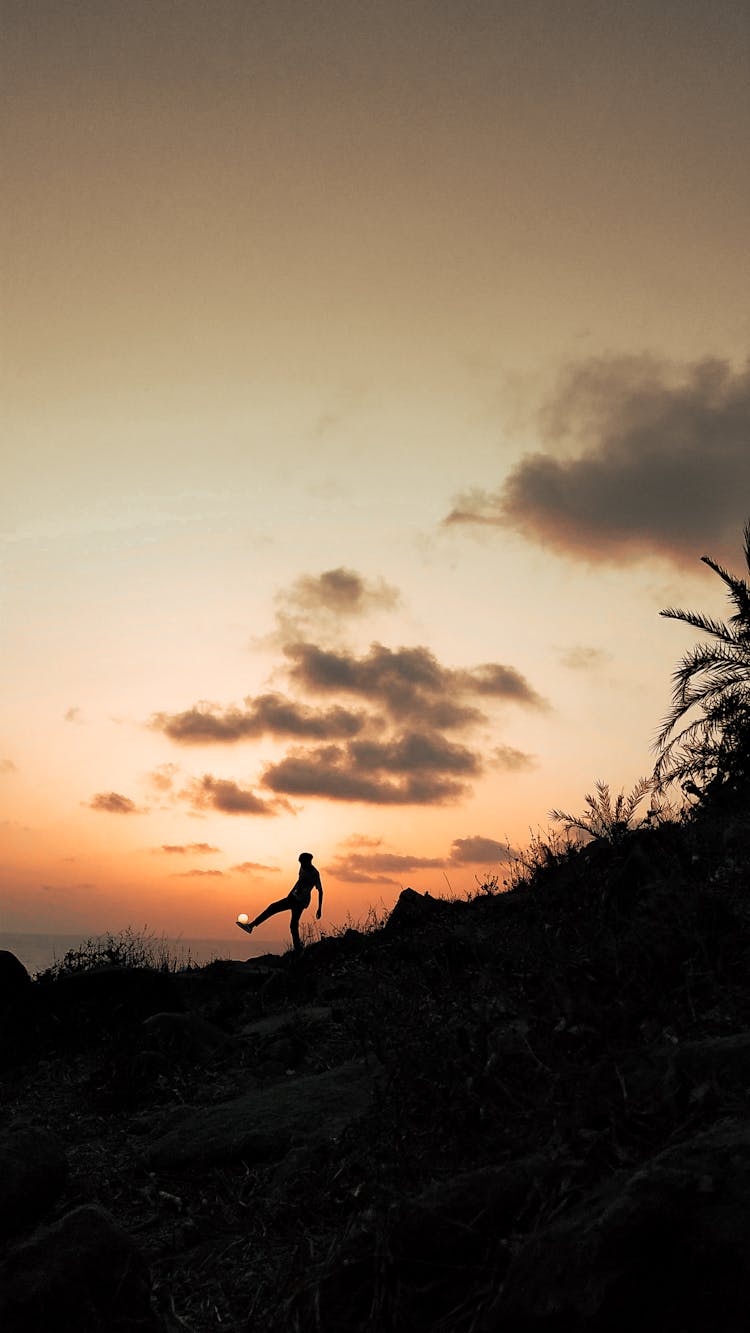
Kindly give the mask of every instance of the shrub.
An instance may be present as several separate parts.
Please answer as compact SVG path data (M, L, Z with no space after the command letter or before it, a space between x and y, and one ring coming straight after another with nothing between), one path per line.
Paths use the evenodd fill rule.
M67 951L62 959L56 960L43 975L53 980L63 976L108 966L135 968L146 968L165 973L178 971L195 966L188 949L176 949L164 936L158 937L145 926L140 932L128 927L117 933L110 932L84 940L76 947Z

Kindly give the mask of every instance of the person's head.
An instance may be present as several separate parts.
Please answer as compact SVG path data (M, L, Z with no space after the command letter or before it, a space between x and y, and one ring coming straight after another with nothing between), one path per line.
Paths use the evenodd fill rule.
M304 852L299 855L298 859L301 865L306 865L311 863L313 859L313 854L308 852Z

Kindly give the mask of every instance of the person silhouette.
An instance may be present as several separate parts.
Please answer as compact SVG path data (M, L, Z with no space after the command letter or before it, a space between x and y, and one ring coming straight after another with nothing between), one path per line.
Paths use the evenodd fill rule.
M300 952L302 947L299 934L299 924L302 913L310 904L313 889L317 890L319 900L315 919L321 919L323 895L322 883L318 869L312 863L314 855L306 851L299 855L300 870L297 882L286 897L271 904L251 922L237 921L237 925L248 933L275 914L288 910L291 912L290 929L295 953Z

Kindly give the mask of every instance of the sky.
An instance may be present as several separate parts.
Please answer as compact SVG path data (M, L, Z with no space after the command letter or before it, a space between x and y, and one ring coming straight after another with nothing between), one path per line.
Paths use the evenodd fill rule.
M626 791L653 768L652 742L669 704L671 672L695 633L657 614L670 604L725 615L721 582L699 560L706 552L741 573L742 526L750 515L750 394L747 248L750 15L741 0L525 0L524 4L459 0L131 0L121 7L88 0L4 0L2 24L2 131L6 205L2 221L3 481L0 496L0 929L74 933L138 927L225 938L238 911L254 914L294 884L299 851L312 850L324 880L324 925L361 920L411 886L436 893L469 893L549 825L550 808L578 811L597 778Z

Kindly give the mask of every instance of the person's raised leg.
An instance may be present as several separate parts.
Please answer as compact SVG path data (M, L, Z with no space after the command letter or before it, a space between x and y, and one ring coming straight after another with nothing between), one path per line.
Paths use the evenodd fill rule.
M290 902L288 897L270 904L265 910L250 923L252 927L258 926L272 916L280 912L293 908L293 904Z

